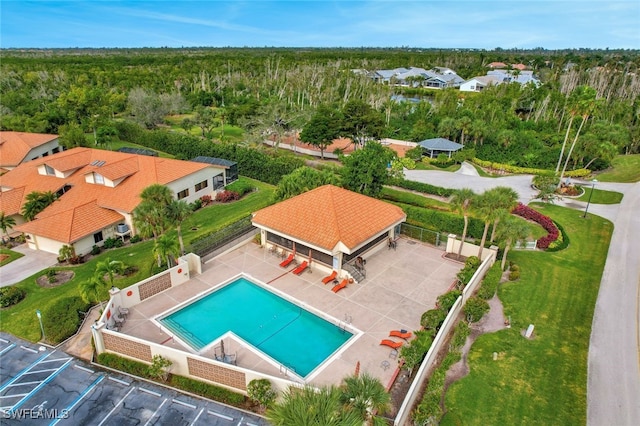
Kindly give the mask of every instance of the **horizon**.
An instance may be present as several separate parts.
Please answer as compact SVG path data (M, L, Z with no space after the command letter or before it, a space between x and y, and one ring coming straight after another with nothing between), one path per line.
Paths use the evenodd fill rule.
M2 0L0 7L0 49L118 49L203 48L386 49L543 50L633 50L640 49L640 3L636 0L617 0L610 2L591 0L529 0L525 2L509 2L501 0L406 1L402 0L276 1L256 0L227 2L214 0L208 1L45 1Z

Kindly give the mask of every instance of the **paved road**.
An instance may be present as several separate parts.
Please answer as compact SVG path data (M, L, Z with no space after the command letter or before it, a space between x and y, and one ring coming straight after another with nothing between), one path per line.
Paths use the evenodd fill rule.
M42 251L29 249L26 243L11 249L24 254L24 256L10 263L0 267L0 287L11 285L20 281L40 271L57 263L57 255Z
M266 420L258 416L215 402L177 392L154 384L133 379L125 375L104 370L76 359L61 351L43 347L23 341L4 333L0 333L0 425L98 425L181 425L268 426Z
M623 426L640 424L640 213L640 184L598 183L596 188L624 193L623 203L616 205L589 204L588 213L606 218L614 223L614 230L595 308L588 358L587 411L588 426L603 426L608 425ZM497 178L479 177L471 167L464 167L455 173L440 171L404 171L407 179L449 188L470 188L479 193L497 186L509 186L518 192L520 201L528 205L536 193L530 188L532 176L513 176ZM586 209L586 203L567 198L555 203L582 211Z

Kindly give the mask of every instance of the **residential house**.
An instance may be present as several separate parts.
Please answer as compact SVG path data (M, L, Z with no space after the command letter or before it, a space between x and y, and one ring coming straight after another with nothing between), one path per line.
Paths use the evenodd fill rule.
M417 67L411 67L407 68L399 68L388 70L377 70L368 75L375 81L388 84L417 87L421 86L440 89L450 87L458 87L465 81L450 68L440 67L435 67L430 70Z
M54 154L62 150L58 140L58 135L50 134L43 134L19 132L7 131L0 131L0 174L13 169L24 162Z
M85 254L95 245L101 246L106 238L137 234L132 218L133 211L140 201L139 196L143 189L153 184L163 184L171 189L176 198L190 203L205 195L214 195L215 181L216 176L224 175L226 169L209 164L86 148L76 148L24 163L0 177L0 209L7 215L16 219L15 230L25 234L30 248L55 253L64 245L73 245L78 255ZM35 191L43 192L50 191L58 194L58 199L36 216L34 220L26 222L21 214L26 196Z
M475 92L479 92L488 87L494 85L499 85L502 81L498 77L494 76L476 76L466 81L460 85L460 91Z

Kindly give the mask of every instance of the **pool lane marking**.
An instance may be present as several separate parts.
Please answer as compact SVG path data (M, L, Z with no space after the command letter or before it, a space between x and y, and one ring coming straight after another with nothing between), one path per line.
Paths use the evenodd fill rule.
M167 402L168 398L165 398L163 401L154 412L150 418L147 421L144 426L147 426L156 415L165 403Z
M17 346L13 343L6 348L1 351L0 352L0 356L4 355L7 352Z
M103 425L107 420L113 413L124 401L136 388L132 387L126 395L121 399L118 402L113 408L102 420L98 425L99 426Z
M73 402L61 411L64 413L70 413L80 401L86 397L104 378L104 374L100 374L97 379L87 387ZM58 417L53 421L51 422L49 426L53 426L57 424L64 417Z
M191 424L192 425L196 423L203 412L204 410L204 408L202 408L195 418Z
M235 419L232 417L228 416L209 410L207 410L207 413L214 416L230 421L232 421Z
M28 371L40 362L52 354L54 353L52 352L45 354L35 361L30 365L26 367L17 374L16 376L0 387L0 392L16 381L24 375L24 373Z
M72 360L70 357L68 360L53 373L50 375L30 392L19 401L11 408L14 410L18 408L32 396L52 380L65 369L69 366Z

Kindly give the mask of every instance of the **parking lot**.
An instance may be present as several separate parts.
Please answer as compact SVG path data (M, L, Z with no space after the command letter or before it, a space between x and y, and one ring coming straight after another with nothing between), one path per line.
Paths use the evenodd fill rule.
M266 420L253 414L207 400L180 393L148 382L135 380L128 376L107 371L74 358L63 352L22 341L4 333L0 333L0 423L8 425L16 424L51 425L155 425L267 425Z

